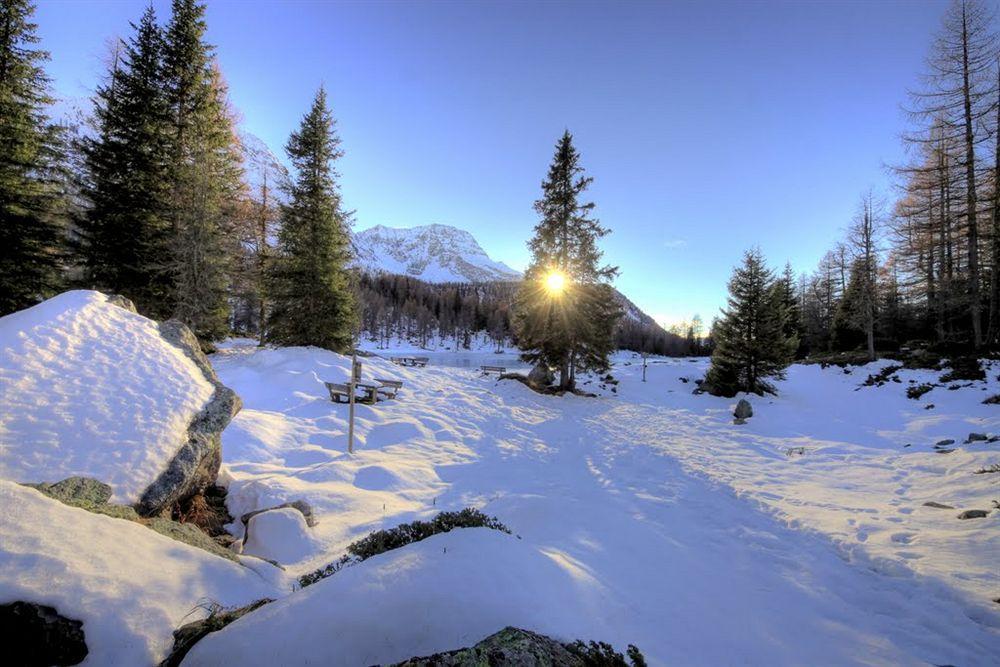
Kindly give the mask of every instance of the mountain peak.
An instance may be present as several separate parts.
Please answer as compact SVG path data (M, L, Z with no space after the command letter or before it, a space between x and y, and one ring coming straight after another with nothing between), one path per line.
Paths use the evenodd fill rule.
M408 228L400 228L377 225L356 233L354 239L357 262L365 271L403 274L429 282L476 282L520 279L521 274L503 263L492 260L469 232L449 225L436 223Z

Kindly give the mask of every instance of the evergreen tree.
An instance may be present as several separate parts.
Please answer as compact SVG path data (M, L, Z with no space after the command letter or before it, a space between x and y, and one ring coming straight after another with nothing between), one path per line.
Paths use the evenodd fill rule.
M49 122L44 110L52 101L49 92L49 82L42 65L48 58L48 53L33 47L38 40L35 24L31 22L35 6L28 0L4 0L0 5L0 315L27 307L54 294L61 286L65 236L65 180L60 171L63 149L59 129Z
M87 276L86 283L93 287L122 294L134 301L140 312L158 318L168 317L173 313L170 269L171 245L170 228L164 211L167 188L167 113L162 82L163 38L151 6L143 15L133 37L114 55L106 83L98 89L95 102L97 137L83 141L87 178L85 193L91 204L82 225L84 240L82 253Z
M232 253L228 245L235 235L229 234L242 193L239 147L226 97L226 89L212 56L212 49L204 40L204 6L194 0L174 0L172 17L166 33L164 60L167 106L170 119L168 153L170 167L166 214L171 226L172 243L171 258L174 316L186 323L202 338L215 341L229 332L229 263Z
M542 186L543 194L534 206L541 219L529 244L533 259L515 301L515 330L523 359L531 363L541 363L559 369L559 388L572 389L577 371L591 370L602 371L608 369L608 357L615 347L614 332L622 311L608 282L617 275L617 267L599 265L602 253L597 246L597 240L610 232L590 216L595 204L580 200L592 181L584 172L570 134L567 130L557 143L555 155ZM557 289L546 289L546 280L553 275L560 276L564 283Z
M731 396L739 392L758 393L774 393L774 388L768 378L784 378L784 370L792 360L799 341L795 336L785 336L787 313L773 275L759 250L755 249L745 253L743 265L736 268L729 282L728 309L724 310L721 318L713 327L714 348L711 366L705 380L706 389L717 395Z
M355 299L347 266L350 259L349 214L343 210L334 163L343 155L324 89L320 88L298 131L291 134L286 150L295 172L295 180L289 191L289 203L282 208L282 225L279 233L277 253L273 260L269 294L272 305L267 330L269 340L282 345L313 345L343 353L351 348L357 316Z

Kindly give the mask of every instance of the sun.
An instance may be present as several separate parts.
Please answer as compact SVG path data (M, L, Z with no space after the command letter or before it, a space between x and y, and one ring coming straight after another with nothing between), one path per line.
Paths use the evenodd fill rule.
M547 291L552 294L559 294L563 292L566 286L567 281L565 275L556 269L547 274L544 280L544 284Z

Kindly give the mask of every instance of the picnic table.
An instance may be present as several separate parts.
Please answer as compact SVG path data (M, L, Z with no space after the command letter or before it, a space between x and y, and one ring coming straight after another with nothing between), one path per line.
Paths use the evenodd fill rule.
M385 395L387 399L394 399L399 390L401 389L403 382L399 380L376 378L374 380L382 385L377 390L377 392Z
M399 356L390 357L391 362L401 366L420 367L425 367L429 361L429 357Z
M480 367L484 375L495 372L501 375L506 373L506 367L488 365L484 365Z
M374 405L379 399L379 394L388 399L394 399L402 385L402 381L387 379L375 379L374 382L358 380L353 383L355 391L355 400ZM339 383L325 382L332 401L338 403L350 403L352 388L351 383Z

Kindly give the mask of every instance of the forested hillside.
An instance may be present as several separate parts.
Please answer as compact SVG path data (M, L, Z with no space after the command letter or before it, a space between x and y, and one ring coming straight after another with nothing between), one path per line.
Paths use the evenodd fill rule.
M504 281L473 283L429 283L406 276L385 273L373 274L363 273L359 281L359 299L362 306L362 337L385 348L402 340L424 348L432 344L450 344L458 348L468 348L476 336L485 337L498 348L516 345L511 325L511 305L520 282ZM701 342L666 331L622 295L615 292L626 315L620 321L616 336L620 348L674 356L704 352Z

